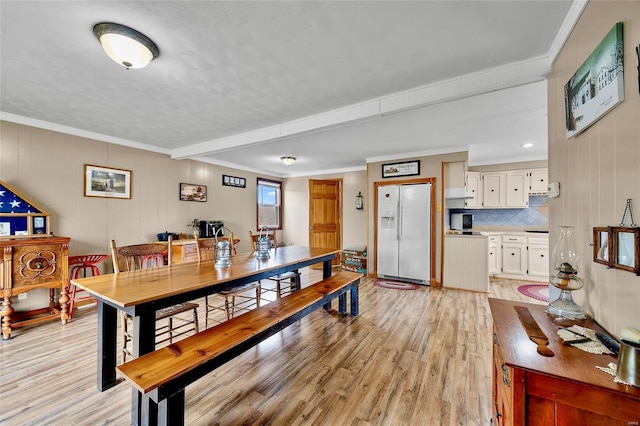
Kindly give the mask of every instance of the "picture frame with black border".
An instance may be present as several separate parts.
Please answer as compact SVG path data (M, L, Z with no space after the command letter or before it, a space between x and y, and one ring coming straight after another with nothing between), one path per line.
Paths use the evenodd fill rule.
M415 176L420 175L420 160L415 160L411 161L399 162L396 163L382 164L382 178L389 178L403 176Z
M198 184L184 183L180 183L179 192L179 199L182 201L207 202L207 186Z
M246 180L245 178L226 175L222 175L222 184L223 186L227 186L239 188L246 188Z

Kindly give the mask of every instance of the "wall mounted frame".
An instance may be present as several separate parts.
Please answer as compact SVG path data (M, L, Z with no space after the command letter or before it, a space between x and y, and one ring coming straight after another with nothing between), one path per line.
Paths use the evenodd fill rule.
M114 168L85 164L84 183L84 197L95 197L125 199L131 199L132 172L129 170Z
M609 253L609 227L593 227L593 260L594 262L610 266Z
M625 270L640 275L640 228L616 227L612 227L610 235L610 245L612 249L610 253L611 263L613 268Z
M614 269L619 269L635 273L640 276L640 227L628 227L613 226L609 227L593 227L593 261L607 266Z

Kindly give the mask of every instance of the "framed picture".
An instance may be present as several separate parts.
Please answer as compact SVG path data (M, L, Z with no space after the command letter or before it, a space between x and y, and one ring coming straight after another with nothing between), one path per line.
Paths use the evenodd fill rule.
M85 164L84 187L84 196L89 197L118 198L116 199L131 199L131 184L132 172L128 170L91 165Z
M222 185L225 186L229 186L241 188L246 188L246 179L244 178L237 177L226 175L222 175Z
M180 193L179 191L181 201L188 201L207 202L207 186L203 185L184 183L180 183Z
M623 25L621 21L614 26L566 84L564 89L565 95L566 134L568 139L584 130L624 100L623 55Z
M382 178L388 178L402 176L414 176L420 174L420 163L419 159L414 161L400 162L401 163L383 164L382 167Z

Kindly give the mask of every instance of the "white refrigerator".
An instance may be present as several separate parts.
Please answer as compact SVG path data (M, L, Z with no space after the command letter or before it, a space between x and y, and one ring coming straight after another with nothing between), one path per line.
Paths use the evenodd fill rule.
M409 184L405 185L387 185L378 187L377 226L377 273L379 277L405 280L422 284L429 284L430 272L431 208L431 184Z

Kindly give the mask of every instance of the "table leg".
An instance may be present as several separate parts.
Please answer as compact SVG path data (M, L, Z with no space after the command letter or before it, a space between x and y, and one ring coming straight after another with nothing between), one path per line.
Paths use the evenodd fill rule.
M155 351L155 311L142 312L140 315L133 318L133 330L132 353L134 358ZM154 406L145 406L153 402L148 398L144 398L142 394L134 388L132 391L132 407L131 424L135 425L139 425L143 424L143 412L152 414L149 419L155 418L154 414L158 409Z
M116 385L117 384L115 367L116 365L116 343L117 321L117 311L114 307L107 305L102 301L98 299L98 308L97 341L98 345L97 356L98 356L97 363L98 370L97 385L98 390L102 392Z
M323 262L323 279L325 279L329 278L332 274L332 260L334 259L330 259ZM326 303L328 304L323 305L323 309L327 310L331 309L331 302Z

